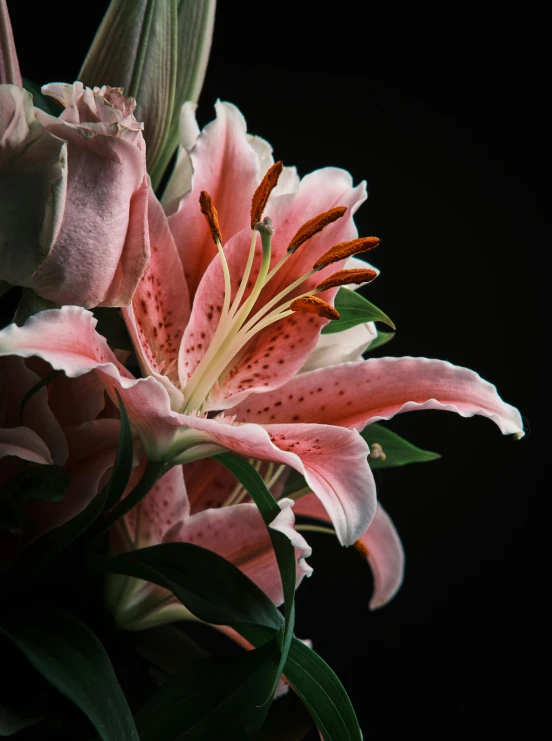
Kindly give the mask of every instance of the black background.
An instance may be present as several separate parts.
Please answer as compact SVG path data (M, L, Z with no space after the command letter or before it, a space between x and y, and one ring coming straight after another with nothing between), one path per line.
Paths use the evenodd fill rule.
M548 174L544 53L539 27L544 21L525 10L484 17L482 6L442 5L431 10L392 4L281 2L268 4L222 1L217 12L213 50L199 109L200 122L211 120L216 98L235 102L246 116L249 130L272 143L276 158L297 166L301 175L327 165L344 167L356 181L368 180L369 198L356 217L360 235L379 235L384 243L370 258L383 272L364 294L393 318L399 330L387 353L440 358L475 369L523 413L529 434L520 442L502 436L489 421L433 412L403 415L389 425L419 445L443 454L441 461L378 473L378 492L404 540L407 562L404 588L390 605L372 614L366 609L372 583L368 569L354 551L345 551L324 536L312 535L314 576L298 592L298 635L312 638L315 647L336 670L350 693L366 737L384 732L390 739L407 730L448 739L463 730L493 734L520 728L526 737L534 737L543 691L539 675L544 659L544 627L548 583L544 570L544 409L544 348L549 340L544 312L548 289L544 256L550 248L539 181ZM29 5L8 1L23 73L37 82L74 79L107 3L46 3Z

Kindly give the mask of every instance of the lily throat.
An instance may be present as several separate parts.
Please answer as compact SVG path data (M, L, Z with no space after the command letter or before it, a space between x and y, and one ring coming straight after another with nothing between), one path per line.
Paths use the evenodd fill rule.
M284 166L280 161L270 168L253 196L251 212L251 240L248 255L237 291L232 300L232 282L216 208L207 192L202 190L200 197L200 208L206 219L217 250L224 281L224 297L217 326L205 353L198 363L183 390L185 399L182 413L204 414L210 397L238 361L246 346L258 332L296 312L306 312L331 320L340 318L334 307L315 295L334 286L373 281L377 274L375 270L340 270L305 292L300 292L300 287L316 273L331 264L374 247L380 242L376 237L358 239L336 245L314 262L312 269L291 282L275 295L263 303L263 292L293 254L313 236L345 214L346 207L337 207L312 218L300 228L291 240L283 257L271 268L273 256L272 240L275 230L271 218L262 216L270 195ZM256 279L252 282L251 275L260 240L260 265Z

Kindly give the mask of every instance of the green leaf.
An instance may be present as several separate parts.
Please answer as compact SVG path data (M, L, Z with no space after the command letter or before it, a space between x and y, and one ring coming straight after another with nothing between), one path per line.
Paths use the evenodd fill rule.
M46 96L41 92L41 86L37 83L23 76L23 86L33 97L33 102L34 106L47 113L56 117L58 117L62 109L55 103L53 99Z
M355 713L349 698L341 683L331 668L317 654L294 637L292 641L284 672L285 676L305 705L322 734L325 741L362 741L362 736ZM273 631L257 625L254 629L247 628L240 631L244 637L256 646L260 646L273 638Z
M105 337L108 343L111 348L129 351L133 351L133 346L126 325L119 309L102 307L95 307L93 311L94 316L97 320L96 331L100 334Z
M268 709L264 701L271 688L273 677L279 663L280 652L274 638L259 649L243 653L239 657L205 659L184 668L167 681L152 697L135 719L142 741L203 741L210 738L225 741L256 739Z
M25 468L0 486L0 498L16 494L23 499L34 499L49 502L61 502L70 484L70 478L68 473L63 467L56 465L42 465Z
M113 469L107 487L107 492L105 505L105 509L108 510L115 506L123 494L128 484L131 475L133 459L133 442L131 429L127 411L121 398L117 390L117 396L119 403L119 407L121 426L121 431Z
M385 455L385 460L378 458L369 461L372 469L396 467L418 462L425 462L438 459L440 455L432 452L423 450L415 446L395 433L378 424L374 423L366 427L361 434L370 447L375 443L380 444Z
M388 316L358 293L352 290L341 287L336 295L334 305L340 315L340 319L331 322L322 329L322 333L327 334L339 332L346 330L363 323L379 321L384 323L395 329L395 325Z
M89 562L93 569L121 574L152 582L169 590L195 615L203 621L215 624L244 625L262 625L279 630L283 622L281 614L262 590L258 587L234 565L214 552L191 543L164 543L110 557L95 557Z
M100 641L88 627L74 617L62 612L42 607L31 615L27 612L11 615L3 620L0 631L18 647L34 667L59 691L66 696L86 714L103 741L140 741L129 707L115 676L111 663Z
M234 454L225 453L214 457L220 462L234 475L254 500L266 525L276 556L282 582L286 620L279 671L276 675L273 690L274 691L286 660L293 634L295 614L296 561L294 548L289 539L283 534L268 527L280 513L280 507L268 489L263 479L253 466L246 460Z
M375 349L384 345L391 341L395 336L395 332L386 332L378 330L376 338L371 342L366 352L368 353Z

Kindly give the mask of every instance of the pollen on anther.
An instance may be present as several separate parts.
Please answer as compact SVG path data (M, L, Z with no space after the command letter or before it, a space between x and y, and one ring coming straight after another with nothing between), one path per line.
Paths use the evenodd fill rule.
M327 226L343 216L346 212L347 208L343 206L339 206L331 209L314 217L301 226L291 240L289 245L287 251L293 253L305 242L313 236L321 231Z
M312 296L308 296L295 299L291 304L290 307L293 311L312 313L324 318L335 320L340 318L338 311L332 306L318 297Z
M218 242L222 243L222 236L219 224L217 208L214 205L210 196L206 191L201 191L199 199L200 207L201 211L205 216L211 232L215 245Z
M352 269L339 271L328 277L317 286L317 291L323 291L333 287L351 284L358 284L371 282L376 278L378 274L375 270L367 269Z
M254 194L252 199L251 214L251 229L253 229L259 221L260 222L270 195L272 191L276 186L281 173L283 169L283 161L279 161L270 167Z
M360 540L356 540L354 544L354 548L359 552L362 557L367 558L368 558L369 554L369 550L365 544Z
M317 260L312 268L318 270L328 265L339 261L360 253L371 250L379 245L381 240L376 237L366 237L340 243L332 247Z

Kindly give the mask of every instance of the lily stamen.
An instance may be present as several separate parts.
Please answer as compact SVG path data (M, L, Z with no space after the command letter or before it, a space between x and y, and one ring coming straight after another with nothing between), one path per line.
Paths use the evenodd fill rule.
M274 230L270 218L266 217L261 220L270 196L277 184L283 168L282 162L276 162L267 172L252 198L251 221L253 236L243 275L235 297L231 303L231 280L228 265L222 246L222 237L216 209L209 195L203 190L200 199L201 209L207 220L218 251L224 276L224 302L220 319L207 351L196 367L185 389L186 401L184 411L201 411L206 399L252 337L262 329L289 316L297 311L312 313L326 319L339 320L339 314L331 305L313 295L331 287L353 283L370 282L378 275L374 269L339 271L312 289L298 296L284 300L315 273L329 264L374 247L380 241L375 237L353 240L336 245L319 258L310 271L287 286L262 306L253 316L249 316L264 288L291 256L306 242L345 214L347 209L343 206L335 207L312 218L300 227L291 240L284 255L270 271L271 241ZM243 300L255 258L257 231L261 234L262 254L258 275L248 297Z

